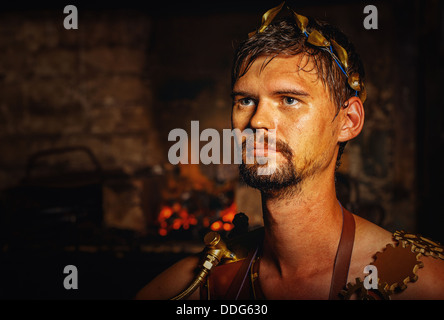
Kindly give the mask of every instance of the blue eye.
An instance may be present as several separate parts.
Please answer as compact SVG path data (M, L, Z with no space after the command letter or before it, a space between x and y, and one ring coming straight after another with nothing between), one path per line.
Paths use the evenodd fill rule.
M240 106L254 106L255 103L253 99L249 98L241 98L243 99L239 99L239 102Z
M297 99L290 97L284 97L283 101L284 105L288 106L292 106L296 105L299 101Z

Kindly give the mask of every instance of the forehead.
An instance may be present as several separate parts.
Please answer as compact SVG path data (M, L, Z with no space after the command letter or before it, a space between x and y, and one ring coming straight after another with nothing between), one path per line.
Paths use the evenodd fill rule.
M316 66L312 59L308 55L301 54L292 56L287 55L269 56L260 56L253 62L246 73L235 82L234 91L242 91L250 89L259 88L275 91L289 86L310 91L314 94L319 94L326 91L326 89L318 74Z

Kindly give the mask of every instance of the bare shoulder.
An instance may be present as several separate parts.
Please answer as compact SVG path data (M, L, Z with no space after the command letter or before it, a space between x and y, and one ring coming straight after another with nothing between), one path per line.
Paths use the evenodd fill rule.
M195 277L195 272L199 262L199 258L196 254L179 261L156 277L138 292L134 299L141 300L166 300L175 296L188 287ZM199 288L188 298L191 299L199 299Z
M377 225L371 222L360 217L355 215L356 228L355 243L357 247L357 250L361 252L367 259L371 259L375 253L382 250L389 244L393 244L394 242L392 233Z
M364 275L364 268L373 262L376 253L383 250L389 244L394 243L393 240L392 233L382 228L375 224L356 215L354 215L356 226L355 238L349 273L348 282L353 282L354 284L356 278L362 278Z

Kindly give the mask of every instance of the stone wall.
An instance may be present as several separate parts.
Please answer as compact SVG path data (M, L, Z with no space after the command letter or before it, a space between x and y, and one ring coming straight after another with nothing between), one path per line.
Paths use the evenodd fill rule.
M143 232L154 220L152 211L157 210L159 190L166 183L152 173L164 174L167 170L168 132L175 127L189 130L190 120L200 120L200 129L213 128L220 130L230 127L230 68L234 43L242 39L258 25L263 9L270 6L262 3L255 9L244 5L239 11L230 1L219 13L215 8L202 13L161 10L155 16L148 10L83 10L79 7L79 30L64 30L62 9L28 11L12 10L0 14L0 189L15 187L24 176L28 157L39 150L71 146L84 146L92 150L105 172L118 171L126 178L114 178L105 188L105 222L109 225ZM414 231L416 227L415 179L416 175L416 129L415 115L417 107L416 75L417 47L403 29L415 18L415 5L410 5L404 13L397 9L397 2L376 2L379 12L379 30L365 30L362 23L364 2L346 2L341 4L316 6L305 4L299 9L302 14L315 16L339 25L355 44L366 65L368 97L366 104L366 123L362 135L347 146L340 172L345 193L344 202L356 212L389 229L403 228ZM87 168L89 160L73 155L64 161L45 159L33 173ZM225 180L236 179L235 169L201 165L200 171L213 183L222 172L226 172ZM260 223L260 214L255 206L243 200L253 192L239 185L239 209L256 211L253 220ZM155 204L146 203L149 197ZM143 176L144 169L151 173Z

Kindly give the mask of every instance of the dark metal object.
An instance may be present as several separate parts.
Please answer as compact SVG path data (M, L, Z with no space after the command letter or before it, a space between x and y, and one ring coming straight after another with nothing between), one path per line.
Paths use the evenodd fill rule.
M51 245L66 244L78 244L79 236L78 227L83 227L90 230L100 227L103 219L103 183L104 179L102 167L90 149L81 146L77 147L59 148L40 151L34 154L29 158L25 176L20 185L4 191L2 195L0 211L1 229L2 239L8 244L29 247L43 242ZM37 161L45 157L72 153L73 152L81 152L87 155L93 166L93 170L85 171L69 172L62 174L54 174L42 177L33 177Z

